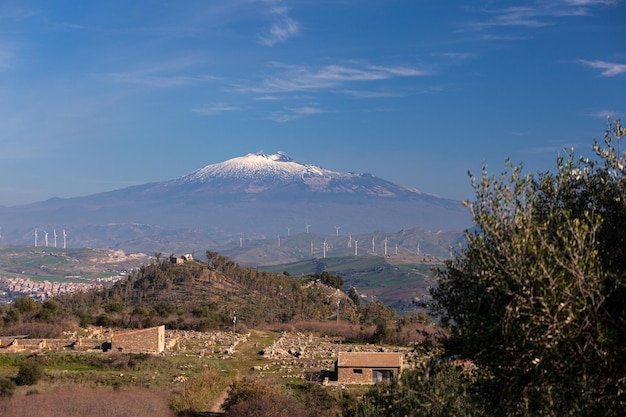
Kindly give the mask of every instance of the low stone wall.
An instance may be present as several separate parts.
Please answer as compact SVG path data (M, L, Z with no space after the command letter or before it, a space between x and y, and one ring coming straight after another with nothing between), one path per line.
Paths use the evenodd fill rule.
M158 353L163 352L165 348L165 326L160 326L121 333L114 334L111 339L111 350L126 353L145 353L143 352Z

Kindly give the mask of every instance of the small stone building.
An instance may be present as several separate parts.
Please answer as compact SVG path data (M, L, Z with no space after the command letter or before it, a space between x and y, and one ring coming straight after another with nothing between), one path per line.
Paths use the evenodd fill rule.
M111 338L111 344L110 349L115 352L132 353L159 353L164 351L165 347L165 325L115 334Z
M374 352L339 352L336 366L337 378L338 383L345 384L372 384L383 381L389 381L399 376L403 368L403 353Z

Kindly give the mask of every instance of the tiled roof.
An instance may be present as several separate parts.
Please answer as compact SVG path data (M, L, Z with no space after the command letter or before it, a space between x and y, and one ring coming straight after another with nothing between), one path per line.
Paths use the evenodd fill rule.
M402 367L402 363L403 357L402 353L374 352L339 352L337 366L340 367L359 367L366 368L373 367L398 368Z

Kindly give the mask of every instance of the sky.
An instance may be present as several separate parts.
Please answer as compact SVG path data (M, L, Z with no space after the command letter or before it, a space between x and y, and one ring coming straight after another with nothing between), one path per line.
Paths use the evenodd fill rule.
M445 1L439 0L112 0L3 0L0 4L0 205L13 206L59 197L66 198L177 178L204 166L250 153L283 151L297 161L337 171L365 173L440 196L459 200L475 198L468 173L480 174L483 162L494 176L502 171L508 158L529 173L554 169L557 156L572 148L580 155L592 155L593 138L602 139L607 119L626 116L626 1L614 0Z

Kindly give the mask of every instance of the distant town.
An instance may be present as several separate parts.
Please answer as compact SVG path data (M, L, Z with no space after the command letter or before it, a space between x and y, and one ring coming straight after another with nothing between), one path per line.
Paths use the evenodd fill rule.
M0 277L0 304L8 304L20 297L25 296L29 296L38 301L44 301L49 298L61 295L83 291L113 283L125 277L125 275L117 275L96 279L89 282L53 282L46 280L33 280L27 277L24 278L20 277L13 278L5 277Z

